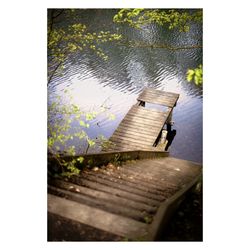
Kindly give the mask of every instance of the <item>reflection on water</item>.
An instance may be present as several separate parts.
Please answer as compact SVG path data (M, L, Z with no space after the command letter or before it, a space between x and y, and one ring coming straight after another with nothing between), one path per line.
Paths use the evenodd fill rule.
M100 133L108 138L114 131L131 106L135 103L138 95L144 87L148 86L161 90L179 93L180 97L177 105L174 110L173 117L175 123L173 127L177 132L170 149L170 154L179 158L201 162L202 160L202 88L186 81L186 73L187 69L197 67L202 61L202 49L170 50L165 48L141 47L136 47L114 44L106 44L101 46L109 58L106 62L91 51L85 51L77 54L68 60L63 75L58 75L53 78L49 90L50 94L54 94L64 96L64 89L69 89L75 103L82 107L86 111L99 109L105 102L109 112L115 114L116 119L110 122L106 116L100 116L97 121L92 121L88 133L93 138L97 137ZM116 10L92 10L82 10L81 17L77 20L87 25L91 31L102 31L120 32L128 40L139 41L150 45L167 43L172 46L195 45L202 43L201 39L202 29L199 25L192 26L190 32L186 33L181 33L177 31L169 31L165 28L154 25L148 25L143 29L138 31L126 26L121 26L112 23L112 18ZM67 25L68 20L62 17L58 25Z

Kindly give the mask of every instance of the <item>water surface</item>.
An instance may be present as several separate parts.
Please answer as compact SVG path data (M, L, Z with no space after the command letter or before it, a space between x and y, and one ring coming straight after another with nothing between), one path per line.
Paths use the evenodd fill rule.
M73 98L73 102L77 104L86 111L97 110L104 104L108 107L108 111L116 116L115 121L110 121L106 115L99 116L97 120L92 121L88 133L93 139L101 134L109 138L117 127L132 105L136 103L136 98L145 86L161 90L179 93L180 97L174 111L173 117L174 123L173 127L176 131L176 135L170 149L170 155L183 159L202 162L202 88L186 81L186 75L187 69L197 67L202 61L202 49L171 50L164 48L154 48L154 45L165 44L178 47L179 46L202 44L202 26L197 24L191 26L190 32L184 33L177 31L171 31L153 24L148 25L139 31L124 25L113 24L112 19L117 10L80 10L80 16L77 21L85 24L90 31L97 32L102 30L121 33L127 41L135 41L148 46L134 47L112 43L101 45L108 58L107 62L97 56L94 52L87 50L72 57L66 62L66 67L62 75L55 75L49 87L49 98L54 95L65 96L64 89L69 90ZM68 25L70 21L62 15L56 25L61 26ZM89 152L95 152L100 149L89 149Z

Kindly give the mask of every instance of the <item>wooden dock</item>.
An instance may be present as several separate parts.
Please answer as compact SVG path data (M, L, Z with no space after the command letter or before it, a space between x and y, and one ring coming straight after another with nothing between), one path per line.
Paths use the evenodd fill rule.
M167 141L164 143L158 143L158 139L165 124L170 123L171 121L173 109L176 104L179 97L179 94L157 90L149 88L146 88L139 96L137 100L137 104L133 105L122 121L109 140L112 143L109 147L102 150L104 152L120 151L129 150L155 150L157 151L165 149ZM146 103L151 103L163 106L164 111L159 110L146 107Z
M111 145L100 153L84 155L84 160L78 167L82 170L80 175L64 178L48 178L48 241L106 241L113 240L117 241L130 240L138 241L142 240L149 241L158 240L162 230L168 220L183 199L185 194L195 185L202 175L202 165L184 160L169 157L165 149L167 142L166 137L163 143L160 137L165 125L171 123L173 109L179 97L177 94L147 88L139 95L137 104L133 105L110 139ZM148 108L146 103L152 103L164 106L163 111ZM70 156L64 160L75 158Z

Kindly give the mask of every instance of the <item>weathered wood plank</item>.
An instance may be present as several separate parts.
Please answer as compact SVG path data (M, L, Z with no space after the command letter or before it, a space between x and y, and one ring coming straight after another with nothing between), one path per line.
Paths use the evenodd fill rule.
M200 167L197 167L197 168L193 166L187 167L189 166L183 167L185 168L181 167L181 165L182 163L174 165L173 165L169 162L158 162L160 161L152 163L155 170L155 171L160 173L167 172L180 176L184 176L189 177L187 176L192 176L200 171ZM150 169L146 166L148 166L148 163L144 162L137 166L137 167L141 169L142 171L145 170Z
M113 135L114 137L114 135L121 138L130 138L135 139L139 141L143 141L144 140L148 142L149 143L153 143L155 142L155 138L151 136L152 137L142 134L141 135L130 133L125 133L124 135L124 133L117 131L119 132L115 132Z
M172 164L178 164L179 167L184 167L182 168L191 167L194 169L196 168L200 169L201 165L201 164L194 162L186 160L176 158L172 157L168 157L168 162ZM159 160L158 158L157 161Z
M143 94L154 95L160 96L165 98L174 99L178 99L179 95L178 97L178 94L174 94L169 92L162 91L154 89L148 90L150 89L146 89L146 90L142 92L139 96Z
M120 145L110 146L109 148L103 149L103 152L111 152L109 153L116 151L124 152L128 150L136 150L134 151L138 150L138 147L139 149L141 148L139 147L135 145L134 146L132 145L128 145L120 144L122 145L118 144ZM152 146L152 150L151 147L149 147L147 148L140 149L142 150L148 151L152 151L153 152L158 150L154 150Z
M163 126L163 122L157 122L157 121L155 122L150 120L138 118L133 117L131 118L130 116L126 116L122 122L122 123L125 122L128 124L135 124L136 127L138 123L138 127L139 126L151 127L151 126L155 128L161 127Z
M173 108L175 106L177 101L179 97L179 94L171 93L173 92L168 92L157 90L151 88L147 88L140 94L137 100L147 102L163 105Z
M132 143L139 146L142 145L140 146L146 145L144 146L150 145L154 143L154 140L152 139L146 141L138 140L137 138L126 136L122 136L118 134L114 133L110 138L111 141L115 141L119 143L125 142Z
M101 191L121 197L127 199L144 204L146 204L150 206L155 206L159 205L159 202L151 199L147 197L136 194L126 190L117 189L115 185L108 185L98 182L94 181L96 180L85 179L77 176L73 176L70 178L70 182L72 183L96 190Z
M153 181L152 179L147 178L146 180L140 177L142 173L140 171L140 173L132 171L126 171L127 168L120 167L115 170L117 171L113 171L113 169L109 170L110 169L105 169L99 168L101 169L97 170L103 174L109 175L109 176L123 180L127 180L126 181L140 186L145 187L159 191L165 193L163 192L167 189L158 185L158 181L157 180ZM125 168L125 173L124 171Z
M137 116L137 115L140 116L144 116L144 117L146 116L152 118L150 119L154 118L158 118L156 119L160 118L164 119L165 118L166 120L169 114L169 111L163 112L155 112L154 110L146 109L145 107L139 106L135 106L137 107L133 107L129 110L128 114L133 114Z
M138 195L142 196L155 201L160 201L164 200L164 197L160 195L154 195L145 191L138 189L133 188L127 185L111 181L110 180L101 178L94 174L84 174L84 171L81 176L85 179L88 180L92 181L111 187L124 191Z
M176 100L174 99L164 99L160 97L156 96L149 96L145 94L146 95L142 95L136 100L138 100L151 103L167 106L173 108L175 105L176 104Z
M127 120L123 120L120 124L118 128L123 126L129 128L139 129L144 131L147 132L151 132L155 134L155 133L157 134L159 130L159 128L161 129L164 125L162 127L160 126L156 126L148 125L144 123L142 123L132 122Z
M117 148L122 149L122 148L126 149L127 148L131 150L149 150L153 151L154 150L150 148L152 147L152 148L154 147L150 145L152 144L140 144L133 141L129 141L127 138L122 141L116 138L112 138L111 141L112 143L113 141L114 145L113 149L117 150L115 149Z
M163 195L165 198L165 195L163 191L160 191L154 188L150 187L146 185L138 185L138 181L137 183L132 182L127 178L128 179L122 178L124 179L114 177L100 170L96 171L89 171L83 172L87 175L97 176L98 177L102 179L111 181L114 183L128 186L133 188L136 189L149 193L156 195L159 195L162 199ZM84 175L83 176L84 178Z
M141 237L147 235L147 224L128 218L110 213L102 210L72 201L61 198L54 195L48 194L48 212L59 215L90 226L101 229L101 230L108 231L117 235L123 236L125 235L130 238Z
M154 178L150 172L141 171L141 169L134 168L135 163L132 165L125 165L127 166L119 169L119 174L123 173L133 178L133 180L137 181L137 180L145 182L155 186L159 189L161 190L165 190L169 188L174 188L178 187L171 182L172 183L170 183L162 180L158 178Z
M131 200L131 199L119 197L116 195L109 193L89 188L74 184L64 181L55 179L56 180L50 181L51 185L55 185L57 187L67 190L78 190L79 193L87 195L96 199L101 199L99 200L107 201L110 203L118 204L126 207L141 211L145 211L149 213L154 213L156 210L156 208L142 203Z
M146 115L154 117L158 117L161 116L159 117L166 115L168 115L169 112L167 111L165 112L157 111L149 109L146 108L141 106L133 105L128 112L128 114L131 113L131 114L142 115Z
M178 98L172 96L162 95L157 94L159 93L151 92L144 92L140 94L139 97L140 98L142 98L142 96L148 96L150 98L154 98L158 97L159 98L167 100L166 99L173 101L176 101Z
M112 142L116 144L115 145L111 145L108 149L105 150L105 152L122 151L132 150L136 150L153 151L160 151L155 149L157 148L155 147L147 146L143 146L129 143L125 142L121 143L122 142Z
M99 198L92 197L83 193L78 192L74 192L59 188L52 186L48 186L48 191L50 194L57 195L66 199L69 199L73 201L93 207L96 207L108 212L119 215L134 219L139 221L144 222L144 216L141 211L137 211L139 210L133 208L129 208L125 206L121 206L120 204L113 203L111 199L107 202L106 201ZM147 212L145 215L146 216Z
M119 132L120 131L115 131L113 135L112 134L112 138L114 136L121 138L130 138L135 139L139 141L146 141L150 143L154 143L155 142L155 138L151 136L151 137L144 134L129 133L129 131Z
M164 175L168 175L167 176L165 180L171 180L173 183L173 181L177 183L179 182L180 178L184 178L187 180L192 178L195 173L196 172L187 173L189 174L181 172L183 171L174 170L176 169L166 168L159 168L159 166L153 163L152 168L154 168L154 174L155 178L157 175L159 179L160 178L164 176ZM152 171L152 169L147 167L147 166L145 163L144 165L136 166L136 169L139 171L147 172L148 171Z
M133 106L129 111L128 113L132 113L138 115L136 114L141 115L145 115L156 118L162 117L166 117L166 119L169 114L169 112L167 109L165 112L159 111L155 111L157 110L147 108L140 106Z
M142 137L151 139L155 140L157 134L159 134L156 132L160 130L158 129L153 132L149 130L144 130L143 128L139 128L131 127L130 125L130 127L123 124L123 126L119 127L115 130L114 134L119 134L123 135L124 133L124 136L128 135L132 135L140 140ZM141 134L140 132L141 130Z
M155 116L151 116L150 113L145 113L145 114L137 112L136 113L134 112L131 112L127 113L126 117L130 117L130 118L146 120L152 122L152 121L155 122L161 123L166 121L168 118L169 117L165 115L159 116L161 115Z
M162 160L159 159L149 160L146 161L142 160L136 164L131 164L126 167L132 166L130 167L135 171L143 172L143 174L147 174L148 173L150 174L156 178L164 178L165 181L174 181L178 183L182 181L180 178L192 179L193 177L194 176L200 173L201 169L200 165L190 162L182 160L176 159L178 160L175 159L178 164L174 165L173 166L171 157L167 157L166 159ZM181 165L183 165L182 169ZM153 173L152 169L154 169Z
M116 145L121 144L128 144L133 146L137 146L141 148L142 150L142 148L146 148L153 146L154 142L153 140L149 142L150 141L140 141L136 139L125 137L119 137L113 134L111 138L110 137L110 141L114 142Z
M151 126L162 126L164 124L165 120L166 119L159 119L155 120L147 119L147 117L143 116L145 117L134 116L129 114L128 113L124 119L124 121L130 121L131 123L133 122L137 123L136 122Z
M171 97L175 98L179 98L179 94L171 92L168 92L164 91L151 88L145 88L143 92L141 93L145 92L146 93L156 93L161 96Z
M157 109L149 108L142 106L137 105L133 105L131 109L131 110L136 111L140 110L140 112L145 112L143 111L147 112L150 111L153 117L154 113L156 115L162 115L167 114L169 113L169 109L170 108L166 107L166 111L163 112L163 111Z
M155 139L156 132L157 130L158 132L158 128L156 131L148 130L141 129L137 127L131 126L127 126L123 124L121 124L115 131L114 133L122 133L134 135L139 135L137 134L141 135L146 136L152 139Z

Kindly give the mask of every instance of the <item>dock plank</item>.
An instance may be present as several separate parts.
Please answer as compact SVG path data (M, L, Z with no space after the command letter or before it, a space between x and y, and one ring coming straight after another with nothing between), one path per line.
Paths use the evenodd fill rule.
M129 127L130 126L126 126L122 125L124 126L119 126L119 128L114 132L117 133L122 133L134 135L139 135L137 134L149 137L153 139L155 139L155 135L154 131L150 130L139 129L139 128L131 126Z
M156 93L161 96L163 96L167 98L179 98L179 94L173 92L169 92L168 90L168 92L164 91L151 88L145 88L143 92L141 93L145 92L146 93Z
M112 136L112 138L115 136L121 138L128 138L133 139L144 142L144 141L149 143L153 143L155 142L155 138L151 136L151 137L144 134L139 134L141 135L130 133L127 132L129 131L124 132L120 132L116 131Z
M148 115L148 117L145 113L145 115L137 115L129 113L128 113L125 118L124 120L129 120L133 122L138 121L142 122L144 124L154 125L152 124L160 125L165 122L165 120L168 118L162 117L155 117L153 118Z
M139 147L137 148L145 149L145 150L152 146L153 148L153 141L152 143L150 142L142 142L135 139L129 138L120 137L112 136L110 139L110 141L116 144L116 146L121 145L126 145L134 147Z
M166 112L157 111L153 110L140 106L134 106L129 110L128 114L132 114L138 116L144 116L142 117L148 116L148 118L155 119L166 119L169 114L169 112L167 109Z
M147 102L156 104L160 105L164 105L172 108L175 106L176 102L176 100L174 99L164 99L157 96L150 96L146 94L139 96L138 99L140 101Z
M169 108L167 107L166 106L166 111L162 111L157 109L154 109L138 105L138 103L136 106L136 104L132 106L131 109L132 111L136 111L140 110L139 112L143 113L143 112L147 113L145 112L150 111L152 116L154 115L158 116L159 115L169 114L168 113Z
M125 132L127 131L125 130L132 131L139 131L146 134L151 134L155 136L158 132L161 127L161 124L152 126L147 124L140 123L139 121L133 122L126 120L124 120L123 123L121 123L115 131L120 130L118 131Z
M173 108L176 104L177 101L179 97L179 94L174 94L176 93L162 91L149 88L146 88L139 96L137 99L137 100L156 104L165 105L171 108Z
M164 120L166 120L168 116L167 115L165 116L159 116L161 115L155 116L149 116L151 115L146 113L144 114L129 112L126 116L126 118L130 118L132 120L139 120L139 119L145 122L146 121L147 123L147 121L151 123L161 123L166 121Z
M159 129L161 129L164 125L164 123L155 123L147 121L145 121L138 119L131 119L128 117L124 118L124 119L121 124L126 124L131 126L132 124L135 127L139 127L144 128L145 126L145 129L151 129L151 128L156 130L158 133Z

